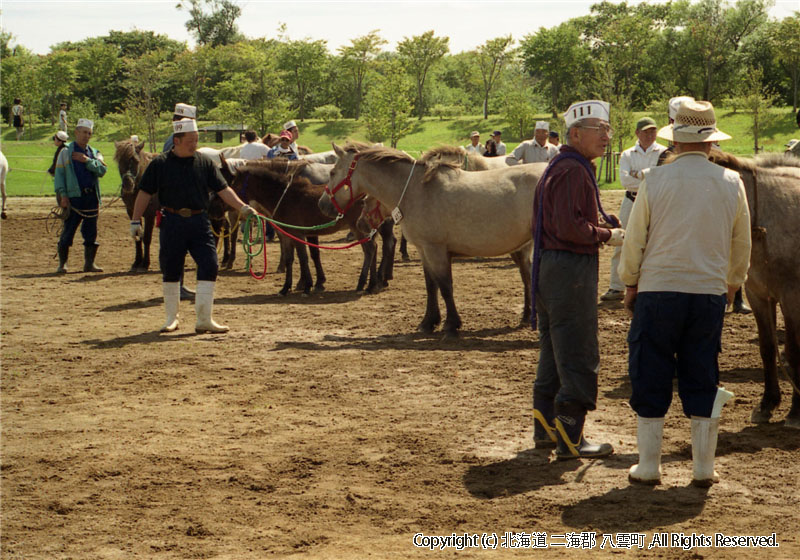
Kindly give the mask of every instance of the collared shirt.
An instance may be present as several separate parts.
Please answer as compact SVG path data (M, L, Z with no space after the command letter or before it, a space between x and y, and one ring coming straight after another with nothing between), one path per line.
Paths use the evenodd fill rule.
M284 149L279 144L268 151L267 158L272 159L276 157L284 157L290 160L297 160L298 158L296 152L292 151L291 147Z
M499 156L504 155L507 153L507 149L506 144L501 141L496 143L497 147L497 155Z
M702 151L679 154L670 165L652 168L641 185L628 222L618 272L625 286L637 286L641 292L666 291L699 294L724 294L728 285L735 286L744 283L749 265L751 242L750 218L744 186L738 174L710 162Z
M270 150L270 148L264 144L256 141L245 144L240 151L240 158L248 160L254 160L261 159L267 156Z
M556 156L559 152L557 147L546 141L544 145L540 145L535 138L521 143L513 150L511 157L518 163L523 160L525 163L548 162Z
M59 115L59 130L66 131L67 129L67 114L65 110L60 110Z
M620 176L621 185L629 191L634 192L638 191L640 185L644 177L644 172L649 169L657 167L660 154L666 150L666 147L654 142L644 151L638 139L634 146L622 152L619 162ZM635 176L630 173L635 172Z
M570 158L558 161L550 171L544 184L538 185L533 207L533 231L535 231L540 197L539 189L542 189L543 220L542 229L542 250L564 250L580 254L597 254L600 243L608 240L611 235L610 230L598 226L598 207L593 179L579 161ZM560 152L577 152L574 148L565 145L560 148Z
M476 147L471 144L470 144L464 147L467 153L474 153L480 155L484 155L485 151L486 151L484 146L483 145L479 143Z
M228 186L220 171L209 157L197 152L191 157L179 157L172 151L157 155L146 168L140 182L141 190L151 195L158 194L160 205L174 209L187 208L195 210L203 210L208 208L210 192L220 192Z

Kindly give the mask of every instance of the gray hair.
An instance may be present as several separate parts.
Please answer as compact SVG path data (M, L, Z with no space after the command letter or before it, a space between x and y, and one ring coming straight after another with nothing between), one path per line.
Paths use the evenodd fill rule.
M571 146L571 138L570 133L573 129L582 127L580 126L581 122L580 120L571 124L567 129L565 134L565 138L563 143L568 146Z

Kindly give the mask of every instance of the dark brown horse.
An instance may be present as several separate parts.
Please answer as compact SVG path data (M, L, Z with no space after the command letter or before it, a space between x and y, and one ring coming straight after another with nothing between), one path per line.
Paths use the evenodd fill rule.
M750 267L745 287L757 324L760 350L765 376L765 390L760 405L753 411L751 421L758 423L767 423L781 399L777 372L778 366L777 305L780 305L785 324L785 360L782 365L793 387L792 405L785 421L785 426L800 429L800 249L800 229L797 224L800 213L800 159L788 155L776 154L761 156L751 159L738 158L723 152L712 150L711 161L738 172L744 181L751 216L752 232L752 247Z
M297 172L300 165L287 167L286 161L263 160L250 162L236 169L235 175L231 175L227 165L223 165L223 174L240 197L263 213L281 222L306 227L324 224L332 221L320 212L317 203L324 190L325 185L315 185ZM301 275L297 290L309 294L313 283L308 262L308 257L303 243L281 236L281 243L286 260L286 271L285 282L280 293L286 295L292 287L292 268L295 247L297 249ZM356 290L375 293L387 285L388 277L379 278L377 272L376 241L373 239L361 245L364 257ZM324 236L348 229L357 237L362 237L356 224L361 213L361 205L357 205L334 224L324 229L314 231L314 236ZM324 289L325 276L319 258L318 250L311 250L317 274L316 290ZM312 237L307 230L285 228L287 232L301 239ZM389 224L389 235L394 238Z
M145 169L156 154L143 151L144 142L138 145L129 140L115 142L115 152L114 159L117 163L122 182L121 191L121 197L125 205L129 218L132 217L134 204L138 191L138 184ZM142 239L136 241L136 252L134 262L130 270L134 272L147 272L150 264L150 246L157 213L159 205L157 196L153 196L143 215L144 223L144 235Z

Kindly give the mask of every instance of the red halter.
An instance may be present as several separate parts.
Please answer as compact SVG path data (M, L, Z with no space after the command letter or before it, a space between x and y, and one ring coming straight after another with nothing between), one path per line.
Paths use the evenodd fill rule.
M366 206L364 208L362 212L367 221L367 222L372 229L375 230L384 222L388 215L383 214L382 209L382 204L376 200L376 206L371 211L367 211Z
M363 193L356 198L353 197L353 192L351 180L354 171L358 160L361 154L356 154L350 164L346 177L341 181L331 190L327 184L325 187L325 192L329 195L334 207L340 215L344 215L353 205L358 200L364 197L367 193ZM350 197L349 201L344 209L341 208L335 198L336 193L345 186L348 187Z

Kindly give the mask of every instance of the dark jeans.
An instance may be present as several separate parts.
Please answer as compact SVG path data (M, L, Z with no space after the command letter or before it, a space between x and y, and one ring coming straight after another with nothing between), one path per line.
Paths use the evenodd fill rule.
M599 353L597 333L598 325L597 305L598 255L585 255L564 251L544 251L541 258L536 304L539 329L540 353L533 394L538 398L553 399L557 402L578 402L587 410L595 410L598 387Z
M186 218L170 213L164 212L160 225L160 248L159 259L162 272L163 282L179 282L183 274L185 257L188 252L197 264L197 281L215 281L218 273L218 261L215 241L207 214L203 213Z
M95 244L97 237L98 208L99 206L96 192L93 187L90 192L85 192L79 197L69 198L71 209L68 218L65 220L63 230L58 243L59 247L66 248L71 247L79 225L81 226L81 232L85 246L91 246ZM89 215L93 217L82 217L79 212Z
M637 297L634 315L628 335L629 353L629 374L632 386L631 406L639 416L650 418L664 417L671 403L673 392L673 379L677 374L679 395L685 416L710 417L719 377L717 357L721 349L721 337L726 301L725 295L690 294L675 292L640 292Z

